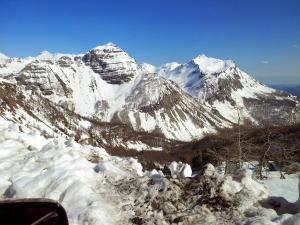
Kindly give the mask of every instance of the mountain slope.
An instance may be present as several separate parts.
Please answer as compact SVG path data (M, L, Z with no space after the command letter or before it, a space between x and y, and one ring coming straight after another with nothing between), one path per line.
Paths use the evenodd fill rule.
M59 110L69 111L83 118L87 118L102 123L122 124L130 127L135 132L145 132L171 139L186 141L202 138L207 133L215 132L218 127L228 126L230 123L223 118L211 112L209 108L201 105L192 97L180 89L177 84L164 78L148 72L123 50L114 44L99 46L82 55L56 54L45 52L36 57L29 57L24 59L12 58L0 68L0 75L13 89L17 89L24 95L24 99L33 98L38 102L47 101ZM30 104L32 111L39 111L36 104L25 102L24 106ZM48 123L55 127L59 126L51 122L48 115L45 122L42 118L43 123ZM48 109L44 108L36 115L43 115ZM84 129L80 125L78 129Z
M91 67L94 72L99 74L103 80L111 84L121 84L129 81L137 74L138 66L134 58L131 57L124 51L116 45L112 43L108 43L108 44L101 46L96 47L83 56L82 60L84 61L86 65Z
M225 118L233 122L237 122L239 115L245 119L250 119L258 124L264 120L269 120L276 123L285 123L299 120L299 108L300 110L299 100L294 96L268 87L259 82L238 68L232 60L222 60L208 57L204 55L200 55L186 64L172 64L176 66L164 65L157 71L160 75L174 81L185 91L196 98L199 102L215 109Z
M1 102L0 111L2 117L40 130L50 136L60 135L73 136L79 141L83 141L107 148L114 148L142 150L168 150L181 141L190 141L200 139L207 134L216 132L219 128L228 127L237 122L238 114L244 119L250 119L258 124L266 119L278 123L289 123L299 120L299 103L295 97L265 86L236 67L235 63L230 60L218 60L201 55L186 64L170 63L165 65L158 70L149 64L138 64L136 60L118 46L109 43L92 49L86 53L77 55L57 53L53 54L46 51L35 57L19 58L11 58L4 56L0 64L0 98Z

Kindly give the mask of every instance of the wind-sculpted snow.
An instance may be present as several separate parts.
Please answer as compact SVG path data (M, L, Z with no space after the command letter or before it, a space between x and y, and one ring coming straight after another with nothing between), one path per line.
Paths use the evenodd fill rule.
M137 177L142 175L141 166L137 161L131 158L127 159L123 159L109 156L104 149L87 146L81 146L71 140L59 139L46 139L33 132L25 133L18 132L18 126L11 124L7 125L2 120L0 126L0 186L1 198L38 198L36 197L49 198L58 201L66 208L70 224L110 225L115 224L128 224L128 218L131 212L121 211L122 204L115 195L111 192L112 184L123 178Z
M272 208L263 208L258 201L265 200L268 196L268 191L264 185L252 179L250 173L244 170L239 171L233 176L225 176L218 174L212 165L208 165L198 176L189 178L182 178L174 176L178 165L172 164L173 177L165 177L161 172L153 173L144 173L140 164L134 159L113 157L107 154L104 149L81 145L70 139L59 138L51 139L46 139L38 133L5 121L1 120L0 127L0 199L23 198L35 198L40 197L53 199L61 203L66 209L70 224L79 225L150 224L162 225L175 224L187 225L198 224L295 224L299 223L299 214L278 216ZM293 209L300 210L295 204ZM268 207L273 206L270 201Z

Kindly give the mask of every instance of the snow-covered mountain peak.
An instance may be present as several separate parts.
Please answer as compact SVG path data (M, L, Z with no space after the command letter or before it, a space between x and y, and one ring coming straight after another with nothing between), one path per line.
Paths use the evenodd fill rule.
M72 133L78 124L81 130L87 129L85 124L81 126L78 121L81 116L83 120L105 123L105 127L110 126L109 122L132 129L131 138L134 132L144 132L157 135L154 139L163 136L168 139L174 139L188 141L202 137L208 133L214 132L218 128L227 126L236 121L237 107L243 109L242 116L257 121L261 121L261 117L270 119L269 112L266 116L261 113L267 102L274 113L270 116L275 120L284 122L291 112L299 112L299 103L287 94L278 93L274 90L261 84L235 66L231 60L220 60L201 55L185 64L173 62L157 68L149 64L138 64L135 59L122 49L114 44L109 43L90 50L84 54L71 55L71 54L52 53L45 51L36 57L18 58L9 58L0 64L0 82L2 89L2 98L6 100L6 95L13 99L6 102L4 107L0 97L3 112L24 114L23 118L32 117L26 112L37 112L40 116L39 120L57 126L67 134ZM68 131L70 124L58 124L53 116L56 112L59 116L66 114L72 119L72 130ZM116 131L119 137L127 140L121 128ZM19 103L24 112L18 111L15 102ZM115 147L122 142L114 138L116 142ZM40 110L40 102L46 110ZM112 141L112 137L106 137L105 140ZM17 91L21 97L15 99ZM276 110L279 106L283 107L280 111ZM25 118L24 124L33 125L27 123Z
M102 45L97 46L88 51L89 52L85 54L90 54L92 53L101 56L106 59L113 58L114 58L115 61L130 61L135 62L135 59L129 55L129 54L116 44L109 42L109 43Z
M167 63L161 66L160 69L166 71L171 71L182 65L183 64L181 64L177 62L169 62L171 63Z
M75 54L57 53L52 53L46 50L45 50L41 52L37 55L38 56L32 57L31 56L21 59L22 60L25 62L37 60L42 61L54 61L61 60L62 57L67 57L72 58L77 56L78 57L82 57L82 54Z
M205 74L209 74L220 73L227 70L228 68L236 66L234 62L231 60L223 60L210 57L205 56L207 55L201 54L199 55L191 61L192 64L196 64L199 68L201 72Z
M173 62L167 63L161 66L159 69L160 72L169 73L169 72L176 73L182 70L182 69L186 71L193 71L198 70L203 74L213 74L220 73L225 71L229 68L236 67L235 63L231 60L223 60L211 57L209 57L204 54L199 54L199 55L186 64L181 64L177 62Z
M10 58L4 54L0 52L0 63L5 63L5 61L6 61Z
M262 113L265 104L269 104L269 108L275 108L282 104L281 110L278 110L279 113L271 117L278 121L284 121L286 111L289 106L289 111L295 111L297 101L291 96L279 92L262 84L238 68L232 60L223 60L210 57L200 54L189 62L178 66L170 70L170 64L160 68L158 74L177 83L185 91L196 98L199 102L215 109L223 117L232 122L236 122L237 114L236 108L242 108L242 113L244 118L248 118L255 122L260 121L264 118L270 118L269 113Z
M116 45L112 43L107 43L107 44L96 47L92 49L87 53L82 58L86 65L91 67L92 70L100 75L102 79L111 84L120 84L128 82L137 74L138 69L138 65L135 59L122 49Z
M9 59L9 57L4 54L0 52L0 59Z
M141 66L142 70L147 73L155 73L157 70L157 68L151 64L146 63L142 63Z
M46 55L44 56L48 55L52 55L49 51L45 50L43 50L43 51L38 54L41 55Z
M50 60L54 59L56 54L53 54L48 51L44 50L45 51L40 52L35 58L39 60Z
M111 42L110 42L106 43L107 44L97 46L91 50L97 50L101 51L111 49L120 49L120 47L115 44Z

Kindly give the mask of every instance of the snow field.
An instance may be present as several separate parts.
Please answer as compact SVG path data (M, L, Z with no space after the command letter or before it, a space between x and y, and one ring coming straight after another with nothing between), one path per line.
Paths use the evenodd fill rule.
M25 133L20 132L19 127L12 123L0 120L0 195L2 199L17 198L49 198L60 202L66 209L70 224L79 225L99 225L131 224L130 220L140 210L139 205L135 206L135 201L137 196L142 203L154 198L160 194L159 190L172 183L165 178L161 171L152 171L148 173L143 173L141 164L132 158L122 158L110 156L104 149L79 145L72 138L66 139L62 138L46 139L38 134L29 130ZM265 181L267 185L252 179L251 170L242 170L234 176L223 176L211 165L207 165L203 175L211 179L212 184L216 183L211 193L216 194L229 201L234 201L238 202L234 221L249 224L293 225L299 224L300 200L292 204L281 198L279 200L282 204L280 209L284 214L278 216L274 210L258 207L257 202L270 197L284 195L290 200L296 196L290 197L294 189L287 190L288 186L297 187L296 178L292 177L285 183L274 175L272 179ZM172 162L169 166L173 179L191 179L192 173L190 166L182 163ZM200 219L208 224L220 221L222 216L215 214L204 205L197 209L197 213L210 216ZM165 221L162 212L153 211L146 217L155 224L163 224L158 221ZM122 184L127 182L131 185L122 188ZM191 214L191 219L198 219ZM153 184L149 186L149 178ZM174 194L178 194L175 187Z

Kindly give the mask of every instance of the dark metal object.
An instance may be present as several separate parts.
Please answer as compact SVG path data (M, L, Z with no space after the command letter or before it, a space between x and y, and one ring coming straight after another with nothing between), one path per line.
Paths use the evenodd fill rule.
M64 209L58 202L52 200L40 198L38 199L24 199L10 200L0 201L0 223L4 225L68 225L68 221L66 213Z

